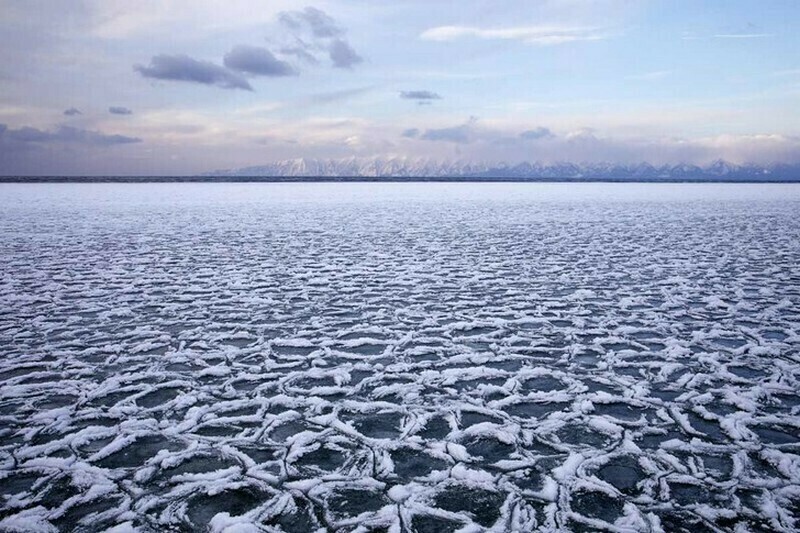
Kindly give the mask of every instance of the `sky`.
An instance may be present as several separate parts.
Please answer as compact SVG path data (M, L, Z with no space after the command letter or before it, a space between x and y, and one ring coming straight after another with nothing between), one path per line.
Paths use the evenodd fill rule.
M483 162L708 163L720 158L734 163L800 163L800 3L796 0L353 0L136 0L0 0L0 175L183 175L298 158L401 157Z

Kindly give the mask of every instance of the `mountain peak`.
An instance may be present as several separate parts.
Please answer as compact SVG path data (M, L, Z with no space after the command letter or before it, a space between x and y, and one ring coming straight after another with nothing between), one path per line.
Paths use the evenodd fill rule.
M674 180L709 181L722 179L734 181L800 181L800 165L736 165L720 159L704 166L685 163L655 166L648 162L632 164L563 162L548 164L533 162L524 162L513 164L502 162L489 163L458 160L436 160L428 158L395 155L388 157L351 157L340 159L311 159L301 158L274 162L266 165L214 171L203 176L239 177L394 178L480 178L550 180L579 180L644 181Z

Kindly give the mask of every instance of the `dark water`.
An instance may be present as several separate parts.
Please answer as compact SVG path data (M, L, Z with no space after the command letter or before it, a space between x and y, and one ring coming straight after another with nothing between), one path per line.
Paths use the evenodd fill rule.
M394 184L287 184L55 185L0 185L0 530L155 531L496 531L794 531L800 508L800 335L800 185Z

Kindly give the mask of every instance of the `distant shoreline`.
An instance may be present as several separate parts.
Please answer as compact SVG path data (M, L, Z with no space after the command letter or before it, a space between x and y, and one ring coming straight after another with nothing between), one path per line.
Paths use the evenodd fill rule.
M633 179L625 178L616 179L605 177L593 178L589 177L577 178L523 178L501 177L312 177L274 177L254 176L250 177L210 176L139 176L34 176L28 177L0 176L0 183L167 183L718 183L761 184L765 183L782 184L800 184L800 179L766 179L762 180L713 178L682 179L672 178Z

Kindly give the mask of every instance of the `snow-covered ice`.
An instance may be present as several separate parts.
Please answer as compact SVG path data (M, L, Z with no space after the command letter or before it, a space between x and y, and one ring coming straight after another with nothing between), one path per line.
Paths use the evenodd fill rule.
M800 189L797 185L524 184L428 184L292 184L0 185L0 531L395 531L795 531L800 526Z

